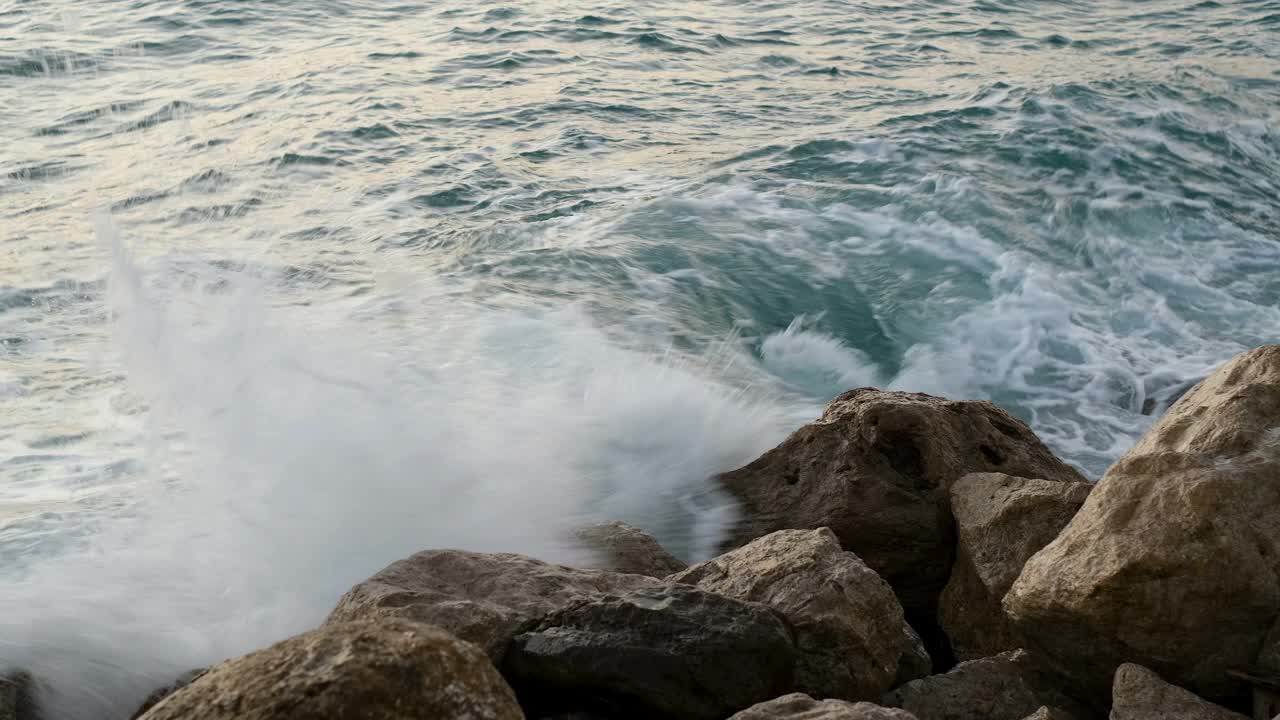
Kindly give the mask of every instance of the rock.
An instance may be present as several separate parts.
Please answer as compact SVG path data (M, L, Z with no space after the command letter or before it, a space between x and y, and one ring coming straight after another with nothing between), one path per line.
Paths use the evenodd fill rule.
M575 534L578 541L599 555L598 569L616 572L637 574L660 578L683 570L688 566L668 553L652 536L637 528L618 521L611 521L593 524L578 529Z
M436 625L465 640L478 644L499 664L510 640L522 626L592 594L662 586L660 581L642 576L572 568L550 564L519 555L474 553L455 550L433 550L418 553L388 566L344 595L327 622L382 617L399 617Z
M933 396L862 388L837 396L819 420L797 430L780 445L743 468L720 475L720 483L742 503L742 520L732 533L729 546L738 546L778 529L831 527L845 549L852 551L890 583L911 617L934 618L937 598L953 566L955 538L946 488L962 475L972 472L1000 472L1055 481L1079 482L1085 479L1049 451L1025 424L987 401L956 402Z
M777 613L761 604L741 601L682 585L675 584L579 601L550 615L513 639L502 669L516 687L526 705L534 710L590 710L609 717L665 718L699 720L715 720L790 690L797 656L791 631ZM569 702L577 707L554 707Z
M729 720L917 720L914 716L903 710L886 708L866 702L854 703L831 699L820 701L801 693L793 693L752 707L732 716Z
M130 720L137 720L162 700L178 690L185 687L208 671L208 667L189 671L176 679L171 683L152 692L142 703L132 716Z
M435 627L396 619L330 624L217 666L158 703L142 716L143 720L344 720L357 717L367 720L523 720L513 693L481 650Z
M1063 711L1057 709L1046 707L1042 707L1034 713L1028 716L1023 720L1074 720L1072 716Z
M1082 508L1058 538L1030 559L1003 603L1029 642L1059 663L1061 670L1097 691L1107 688L1116 667L1123 662L1138 662L1208 698L1227 697L1239 688L1226 674L1227 668L1253 666L1280 612L1280 426L1280 346L1267 346L1237 356L1182 397L1099 482Z
M1093 487L1091 483L1056 482L1015 477L998 473L979 473L962 476L949 489L958 535L958 553L951 577L939 601L939 619L959 660L975 659L1022 647L1023 641L1003 611L1001 601L1022 570L1027 560L1056 537L1083 504Z
M933 672L933 665L932 660L919 634L914 630L910 624L904 621L902 633L903 642L898 661L898 671L891 687L896 687L912 680L928 676Z
M1017 650L992 657L961 663L947 673L912 681L888 694L880 702L884 706L903 708L921 720L1022 720L1044 706L1069 709L1084 718L1088 711L1077 713L1080 704L1060 691L1054 677L1045 673L1038 663L1025 651Z
M1202 699L1187 690L1167 683L1155 673L1139 665L1127 663L1117 669L1114 680L1111 720L1249 720L1246 716L1231 711Z
M38 715L34 700L34 687L30 676L23 672L13 672L0 676L0 720L38 720Z
M892 686L898 671L898 662L908 641L904 636L903 611L890 586L854 554L843 550L834 534L827 528L812 530L785 530L771 533L740 548L671 576L670 580L742 600L762 603L780 612L793 628L799 653L795 688L819 697L852 700L877 699Z

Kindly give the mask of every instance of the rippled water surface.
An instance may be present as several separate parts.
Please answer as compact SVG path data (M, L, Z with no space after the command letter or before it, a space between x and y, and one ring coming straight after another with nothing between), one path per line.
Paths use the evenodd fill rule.
M38 668L69 714L124 717L154 680L313 624L346 586L399 555L434 544L562 555L562 528L585 517L623 517L651 528L685 556L704 554L732 509L702 484L707 475L752 459L843 388L868 384L995 400L1027 421L1063 455L1096 477L1183 387L1232 354L1280 336L1280 1L1266 0L800 2L457 3L0 0L0 571L12 592L0 597L0 662Z

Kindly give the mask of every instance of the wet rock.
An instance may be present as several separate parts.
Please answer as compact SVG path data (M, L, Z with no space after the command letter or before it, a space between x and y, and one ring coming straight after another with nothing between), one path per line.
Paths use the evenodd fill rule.
M1055 677L1046 673L1039 663L1026 652L1018 650L987 658L961 663L947 673L912 681L888 694L881 701L882 705L901 708L910 712L922 720L1022 720L1044 706L1070 710L1073 716L1088 717L1088 711L1076 701L1062 692Z
M854 552L894 588L904 606L913 617L934 618L937 599L953 566L955 539L947 489L959 477L970 472L1000 472L1055 481L1080 482L1085 478L1052 454L1025 424L989 402L958 402L923 394L891 392L866 388L848 391L831 402L820 419L799 429L777 447L745 467L719 476L721 484L742 503L742 521L732 532L729 546L739 546L770 532L790 528L831 528L844 548Z
M0 676L0 720L39 720L39 715L35 706L33 681L30 676L23 672L13 672Z
M520 628L578 600L595 594L661 586L660 581L642 576L572 568L546 563L520 555L474 553L455 550L432 550L418 553L392 564L348 592L338 604L327 622L343 622L355 619L398 617L436 625L455 635L482 647L496 663L500 663L509 642Z
M589 525L578 529L575 534L577 540L584 546L597 554L599 561L595 566L599 569L622 573L629 573L661 578L683 570L688 566L670 554L649 534L628 524L617 521L610 521Z
M729 720L917 720L912 714L899 709L886 708L867 702L853 703L835 699L818 700L801 693L795 693L756 705L732 716Z
M130 720L137 720L149 710L162 700L178 690L185 687L208 671L208 667L189 671L176 679L171 683L152 692L141 704L132 716Z
M940 598L939 619L959 660L984 658L1025 645L1001 606L1001 601L1022 570L1027 560L1057 536L1085 501L1093 487L1091 483L1054 482L1014 477L996 472L964 475L951 486L950 497L958 535L958 553L951 577Z
M141 720L350 720L519 720L524 717L511 690L481 650L435 627L396 619L331 624L219 665L158 703L143 715Z
M1237 356L1182 397L1103 478L1063 533L1028 561L1003 603L1029 642L1060 663L1060 669L1099 692L1106 689L1121 662L1139 662L1173 681L1211 699L1231 695L1240 688L1225 673L1231 667L1249 667L1260 659L1264 638L1280 616L1280 467L1280 346L1267 346Z
M902 609L891 588L853 553L843 550L829 528L813 530L786 530L772 533L730 552L671 576L670 580L742 600L760 602L780 612L794 629L799 655L795 680L797 689L821 697L860 700L878 698L891 687L898 672L898 662L911 639L906 637Z
M1139 665L1133 664L1123 664L1117 669L1114 680L1111 720L1249 720L1245 716L1209 702L1182 688L1167 683L1155 673Z
M513 639L502 669L533 714L544 714L549 709L582 709L617 718L659 718L715 720L792 689L792 678L797 656L791 631L777 613L761 604L741 601L682 585L675 584L579 601L550 615Z

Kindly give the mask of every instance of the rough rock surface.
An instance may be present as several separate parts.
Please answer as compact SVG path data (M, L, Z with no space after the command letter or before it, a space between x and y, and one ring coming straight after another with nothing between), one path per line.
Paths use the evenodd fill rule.
M32 696L31 677L25 673L16 672L0 675L0 720L37 720L37 715Z
M1046 707L1042 707L1023 720L1075 720L1073 717L1064 711L1058 709Z
M800 655L796 670L796 688L819 697L852 700L877 699L892 686L905 645L903 611L891 588L853 553L843 550L834 534L827 528L812 530L786 530L772 533L730 552L672 576L668 579L738 599L762 603L780 612L792 626Z
M933 618L938 594L946 582L954 560L954 534L946 488L956 479L969 472L1000 472L1055 481L1080 482L1085 478L1052 454L1025 424L989 402L958 402L932 396L862 388L846 392L831 402L820 419L799 429L784 442L747 466L720 476L721 483L742 504L742 520L729 539L733 547L779 529L831 527L845 549L852 551L893 586L905 608Z
M550 564L519 555L474 553L454 550L425 551L396 562L354 587L342 598L327 622L340 622L362 618L399 617L436 625L467 641L477 643L499 664L510 640L522 626L592 594L661 586L660 581L642 576L572 568Z
M511 690L481 650L437 628L402 620L390 619L328 625L217 666L157 704L141 717L145 720L386 720L523 720L523 715Z
M756 705L732 716L729 720L917 720L912 714L899 709L886 708L867 702L853 703L834 699L818 700L801 693L795 693Z
M912 680L928 676L933 673L933 666L932 659L925 646L920 636L911 625L904 621L902 632L902 646L898 661L898 670L891 687L896 687Z
M664 549L654 537L637 528L619 521L608 521L581 527L575 533L575 538L584 546L598 555L597 569L636 574L659 578L684 570L687 566Z
M1113 688L1113 704L1110 716L1111 720L1249 720L1246 716L1234 712L1204 700L1184 689L1167 683L1155 673L1139 665L1129 663L1120 666L1116 671Z
M741 601L678 584L579 601L546 617L539 624L516 636L503 664L503 673L514 683L527 707L598 710L611 717L658 717L697 720L716 720L792 689L792 678L797 657L792 634L783 618L764 605ZM597 707L553 708L558 704L579 702L590 698Z
M1025 645L1001 607L1001 600L1017 578L1027 560L1054 539L1080 508L1094 486L1088 482L1072 483L1020 478L998 473L976 473L963 476L950 487L950 498L958 536L958 551L952 573L939 601L939 620L960 660L978 659L1021 647Z
M1079 704L1061 692L1054 678L1045 674L1039 664L1024 651L1017 650L992 657L961 663L947 673L912 681L888 694L881 701L882 705L905 709L923 720L1022 720L1043 706L1068 709L1082 718L1086 713L1077 713Z
M1224 697L1237 689L1224 673L1228 667L1253 665L1280 612L1280 400L1280 346L1267 346L1237 356L1185 395L1148 432L1137 445L1107 472L1077 515L1057 539L1030 559L1005 599L1005 607L1031 643L1059 662L1062 670L1097 690L1107 687L1120 662L1139 662L1175 682L1210 698Z

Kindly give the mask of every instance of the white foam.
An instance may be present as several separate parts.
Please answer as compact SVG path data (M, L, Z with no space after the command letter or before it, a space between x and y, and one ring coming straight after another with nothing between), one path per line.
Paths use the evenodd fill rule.
M348 587L395 559L428 547L520 552L571 561L575 551L563 541L569 527L589 519L620 518L651 529L687 558L707 557L733 508L704 482L709 475L742 464L773 444L795 423L797 411L763 388L746 389L707 379L704 368L669 352L665 359L615 346L575 308L501 312L476 306L447 286L421 288L400 276L391 292L317 310L270 302L276 291L268 279L182 263L186 282L174 282L175 264L159 261L145 273L117 242L112 289L130 389L150 403L148 460L121 512L100 518L85 542L59 556L42 560L21 578L8 578L0 606L0 666L22 667L41 679L51 718L126 718L143 695L179 673L251 649L317 624Z

